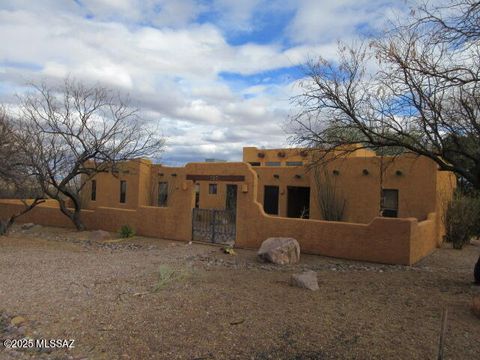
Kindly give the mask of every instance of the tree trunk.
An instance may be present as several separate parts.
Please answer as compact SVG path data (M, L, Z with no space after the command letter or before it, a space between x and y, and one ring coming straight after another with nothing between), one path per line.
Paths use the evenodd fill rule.
M84 224L81 219L81 210L76 208L73 214L72 220L75 225L76 229L79 231L84 231L86 230L86 226Z
M37 198L29 205L25 202L24 203L25 208L20 212L9 217L8 220L0 220L0 236L6 235L7 234L9 229L14 223L16 218L17 218L30 211L39 204L45 202L45 201L46 200Z
M72 201L74 202L74 212L69 209L68 209L63 199L57 199L58 202L60 207L61 212L69 218L75 226L78 231L82 231L86 230L86 226L83 223L81 219L81 209L78 205L76 201Z
M6 235L9 229L14 222L14 217L11 217L7 220L0 220L0 236Z
M474 275L475 283L479 285L480 285L480 255L474 269Z

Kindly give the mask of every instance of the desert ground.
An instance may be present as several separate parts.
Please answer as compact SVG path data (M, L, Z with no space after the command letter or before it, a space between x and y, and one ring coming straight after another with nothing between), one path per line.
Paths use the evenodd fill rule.
M480 321L470 310L471 299L480 289L472 284L472 270L480 251L480 246L472 244L459 251L446 245L412 267L355 262L303 254L299 264L284 267L261 263L253 250L236 250L236 255L225 254L220 247L204 244L178 242L140 237L109 241L88 241L89 233L65 229L35 226L27 231L16 225L8 236L0 238L0 339L74 339L74 349L13 350L0 347L0 359L296 359L436 359L443 309L447 307L448 315L444 353L445 359L480 359ZM318 275L320 291L311 291L289 286L290 275L305 270L315 270Z

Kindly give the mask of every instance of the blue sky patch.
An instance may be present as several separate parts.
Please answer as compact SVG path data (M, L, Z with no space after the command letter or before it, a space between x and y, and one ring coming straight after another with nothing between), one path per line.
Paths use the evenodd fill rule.
M35 63L29 62L24 62L8 61L9 60L0 62L0 67L11 68L26 70L37 71L41 71L43 68L43 66Z
M251 75L243 75L238 73L228 72L222 72L218 74L220 78L235 88L239 89L252 86L259 85L286 84L304 77L304 74L301 66L293 66L256 73Z

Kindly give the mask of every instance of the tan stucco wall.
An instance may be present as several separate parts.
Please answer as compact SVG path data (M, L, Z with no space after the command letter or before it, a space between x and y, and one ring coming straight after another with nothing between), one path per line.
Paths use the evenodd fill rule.
M261 166L265 166L267 162L280 162L281 166L285 166L287 162L296 162L300 161L304 163L310 162L312 158L317 157L322 151L318 149L285 148L279 149L260 149L256 147L243 147L243 162L251 163L252 162L259 162ZM332 156L351 157L370 157L375 156L375 152L367 149L363 149L360 145L352 145L331 153Z
M425 220L430 212L438 212L439 196L450 198L454 178L452 174L438 171L435 163L425 157L403 156L395 159L386 158L382 160L378 157L351 157L330 162L326 166L330 178L335 182L340 194L346 199L346 203L344 221L366 224L379 215L381 187L380 178L380 169L383 168L383 189L399 189L399 217L414 217L420 220ZM184 181L189 168L200 174L216 175L209 172L214 165L218 175L236 175L234 163L198 163L189 165L185 168L181 167L168 167L142 162L136 162L127 166L129 173L121 170L116 177L109 174L101 174L97 176L97 201L88 203L87 208L92 209L102 206L133 209L143 205L157 205L158 182L167 182L169 186L169 204L171 194L178 186L179 182ZM322 219L316 195L316 187L313 172L305 167L275 167L261 166L252 168L258 176L257 201L263 204L265 186L271 185L279 186L279 216L287 216L287 187L292 186L310 187L310 219ZM197 181L200 186L200 198L199 207L223 209L225 205L226 184L237 184L232 182ZM119 203L119 192L120 180L127 180L127 201L124 205ZM209 194L209 183L217 183L217 195ZM363 174L365 170L369 171L367 175ZM88 192L91 186L86 186ZM334 170L338 174L333 176Z
M89 182L84 189L89 195L83 197L86 201L88 209L95 209L98 207L113 207L123 209L135 209L146 201L149 196L147 193L149 189L150 173L151 162L147 160L136 160L124 163L118 165L118 171L112 175L111 173L100 173L94 178L97 182L96 195L96 200L91 202L90 198L91 185ZM126 203L120 203L120 183L123 179L127 182Z
M243 176L242 181L217 181L218 193L214 200L208 195L208 181L199 181L202 187L200 207L224 208L225 204L224 192L227 184L237 184L237 228L236 247L257 248L266 238L274 236L288 236L296 238L300 243L302 252L344 258L395 264L412 264L431 252L441 241L441 217L435 212L443 209L438 198L450 198L454 187L452 174L437 171L435 164L424 158L403 157L395 160L385 173L383 186L400 189L400 215L406 218L377 218L380 193L378 157L354 158L328 164L328 171L338 170L336 177L348 200L347 209L348 222L333 222L290 218L266 215L260 202L263 198L263 185L279 183L282 189L289 184L311 186L310 175L302 168L254 168L245 163L192 163L180 168L153 165L148 162L138 161L126 164L117 177L110 174L97 175L97 201L89 203L89 209L81 212L87 228L118 231L122 225L129 224L141 235L188 241L192 239L192 209L195 203L195 183L187 179L187 175L200 175ZM70 222L56 207L55 202L49 201L22 217L19 221L58 226L71 226ZM152 196L156 199L155 188L149 185L164 181L169 182L169 195L167 207L150 206ZM0 201L0 216L5 217L22 207L16 201ZM119 204L119 184L121 179L128 180L126 204ZM311 201L312 216L319 217L319 212ZM284 213L286 205L280 200L280 211ZM366 167L369 171L368 176L362 173ZM294 178L297 173L303 176L299 179ZM273 178L274 173L280 175L279 179ZM401 176L395 173L401 169Z
M393 159L385 158L381 166L382 159L375 157L354 157L333 161L325 166L330 177L335 182L340 194L346 199L345 216L343 220L358 223L368 223L375 217L379 215L381 190L380 169L383 168L383 189L399 189L399 217L414 217L424 221L430 212L436 212L437 194L437 177L439 173L435 164L427 158L410 156L406 156ZM309 171L304 167L275 167L261 166L252 168L258 175L258 194L257 201L263 204L264 196L264 187L270 185L279 186L280 193L279 200L279 216L287 216L287 186L305 186L310 187L310 219L323 219L318 204L315 178L313 169ZM363 170L368 170L368 175L363 174ZM332 175L335 170L339 175ZM401 175L397 175L397 171L401 171ZM300 174L300 178L294 176Z

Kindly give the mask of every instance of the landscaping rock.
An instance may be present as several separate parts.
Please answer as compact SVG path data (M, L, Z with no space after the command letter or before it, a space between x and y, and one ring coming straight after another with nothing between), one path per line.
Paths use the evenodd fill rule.
M21 229L24 230L28 230L34 227L36 225L33 223L26 223L22 225L21 224Z
M298 241L292 238L271 237L273 238L269 238L263 242L257 254L259 258L265 261L271 262L275 264L283 265L292 264L299 262L300 258L300 247Z
M480 295L475 295L473 299L471 308L472 308L473 313L478 317L480 318Z
M302 288L308 289L314 291L319 290L317 276L316 272L312 271L308 271L298 274L293 274L291 278L291 282L290 282L292 286L296 286Z
M109 232L101 230L95 230L97 231L92 231L89 236L89 240L92 241L99 241L108 240L112 239L112 238Z

